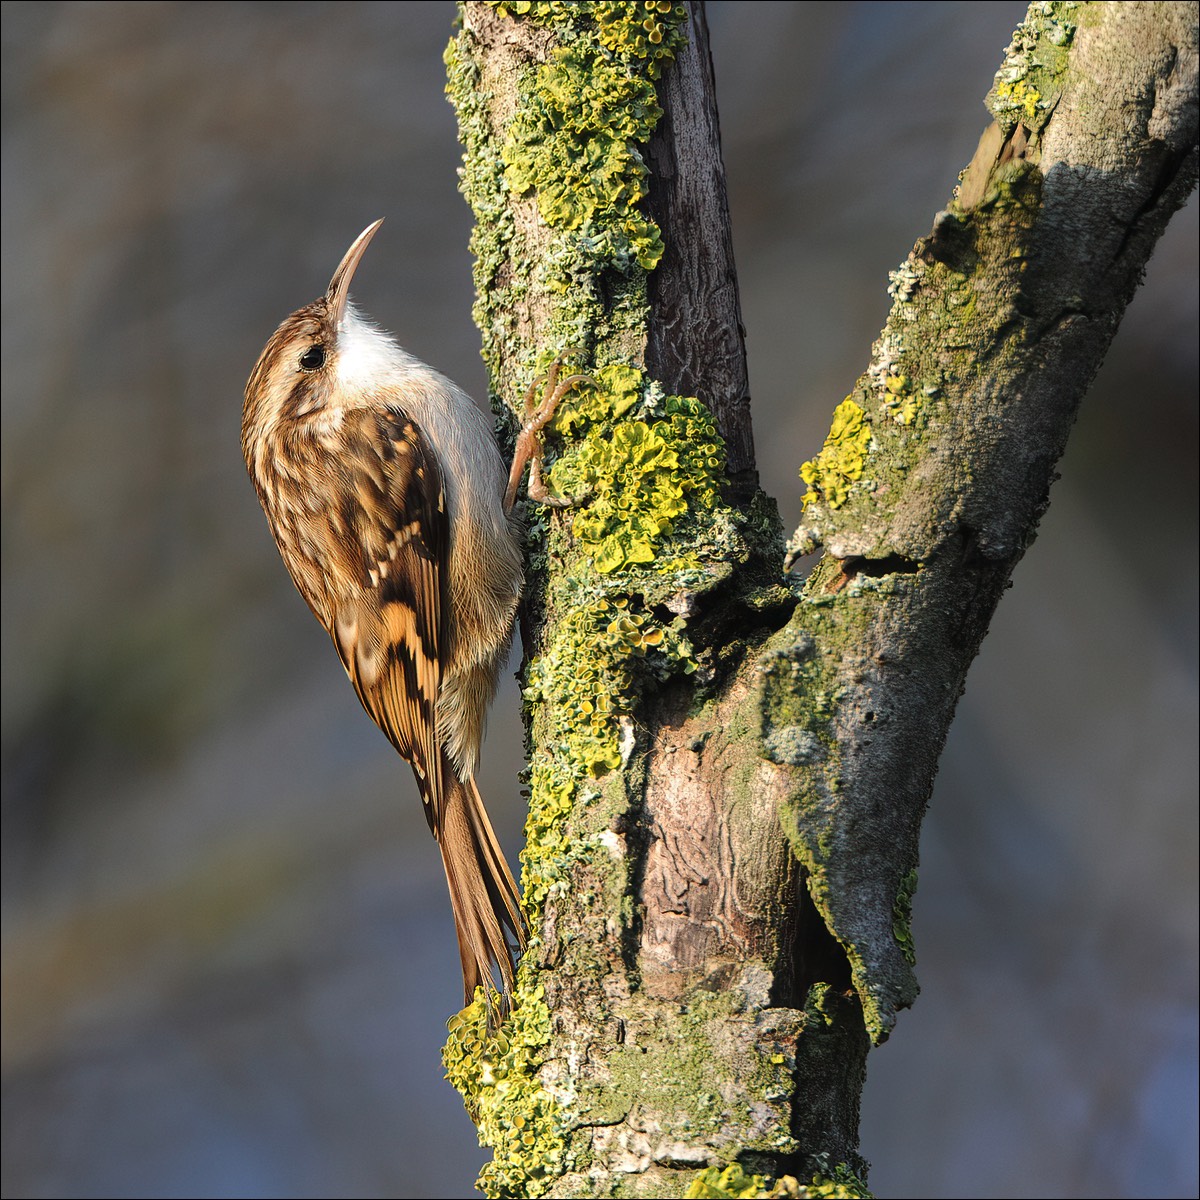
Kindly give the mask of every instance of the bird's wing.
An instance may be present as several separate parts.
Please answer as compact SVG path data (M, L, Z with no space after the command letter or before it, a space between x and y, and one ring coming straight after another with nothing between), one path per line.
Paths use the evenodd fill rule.
M444 491L436 459L417 425L401 413L364 410L344 417L343 432L351 442L342 461L344 509L337 524L343 529L343 544L358 574L357 584L337 596L331 634L339 655L365 709L414 769L430 828L439 837L443 824L443 758L436 728L436 712L447 633L446 572L449 548L449 532Z

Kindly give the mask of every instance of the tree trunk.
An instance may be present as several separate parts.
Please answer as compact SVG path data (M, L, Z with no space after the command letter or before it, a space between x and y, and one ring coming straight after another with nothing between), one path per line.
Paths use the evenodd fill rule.
M869 1043L882 1041L917 992L907 912L915 885L919 826L957 698L999 598L1036 528L1071 423L1166 221L1194 187L1197 167L1196 4L1033 4L987 98L995 118L952 201L892 278L893 309L864 375L837 411L825 447L801 471L810 491L788 561L824 550L803 584L783 571L784 548L773 506L756 489L746 373L705 23L701 5L468 3L446 59L466 153L462 187L476 214L477 314L497 402L510 408L557 354L588 375L565 399L548 444L551 484L581 501L565 511L529 505L529 576L524 617L530 804L523 886L535 936L523 963L513 1013L493 1038L479 1002L454 1021L446 1065L495 1156L480 1182L493 1195L797 1194L797 1179L858 1194L858 1106Z

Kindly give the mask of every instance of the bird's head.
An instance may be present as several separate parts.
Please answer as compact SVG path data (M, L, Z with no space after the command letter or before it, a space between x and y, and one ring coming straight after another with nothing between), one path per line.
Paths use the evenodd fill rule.
M325 294L287 317L268 341L247 382L243 413L242 439L249 463L251 447L280 422L362 404L363 383L372 374L372 349L376 341L392 342L364 321L349 303L349 285L369 243L382 224L382 218L369 225L354 241L335 270Z

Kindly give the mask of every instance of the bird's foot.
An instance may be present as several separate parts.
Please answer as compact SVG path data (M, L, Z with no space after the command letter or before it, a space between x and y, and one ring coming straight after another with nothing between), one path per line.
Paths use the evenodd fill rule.
M520 482L527 464L529 468L527 495L536 502L552 507L565 508L580 503L584 497L567 497L556 495L546 487L541 469L544 449L541 437L542 430L552 420L563 397L580 383L595 383L591 376L577 372L560 381L561 369L567 356L581 351L573 347L564 351L554 360L546 374L535 379L525 394L523 406L524 420L518 436L505 497L505 508L510 510L515 501Z

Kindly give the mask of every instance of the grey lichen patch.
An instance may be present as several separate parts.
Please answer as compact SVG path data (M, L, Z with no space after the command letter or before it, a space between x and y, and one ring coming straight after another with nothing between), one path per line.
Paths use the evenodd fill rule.
M773 735L784 739L795 736L782 731L802 730L819 739L827 738L831 732L829 723L834 713L837 699L837 676L826 649L798 619L794 619L768 646L758 659L758 672L760 680L760 709L764 746Z
M707 1167L673 1192L644 1192L640 1194L673 1194L691 1198L872 1197L865 1183L866 1163L855 1153L846 1157L826 1151L810 1152L804 1156L804 1171L796 1175L773 1176L761 1172L774 1161L747 1147L722 1164ZM867 1044L860 1025L857 1052L846 1044L844 1026L847 1018L853 1019L854 1002L831 992L827 984L813 987L803 1014L790 1014L783 1045L796 1045L797 1053L777 1052L772 1058L786 1061L793 1074L792 1086L807 1097L808 1107L819 1111L830 1074L855 1073L860 1088ZM800 1145L813 1145L805 1136L810 1130L798 1129ZM768 1011L762 1016L769 1025L772 1016Z
M510 269L510 252L516 232L513 213L502 185L503 163L492 130L487 90L484 85L481 68L463 34L450 40L443 56L447 71L446 93L458 117L459 136L465 150L459 173L459 188L476 217L470 240L476 297L473 315L483 337L484 357L489 360L496 356L498 347L512 334L502 314L520 311L522 298L529 285L524 273L514 275Z
M763 742L769 760L781 765L800 766L818 761L822 753L822 745L815 733L801 726L774 726L766 732Z

